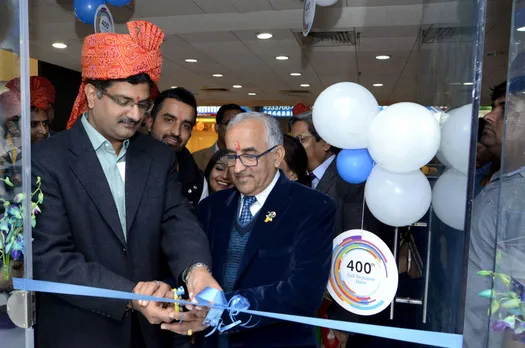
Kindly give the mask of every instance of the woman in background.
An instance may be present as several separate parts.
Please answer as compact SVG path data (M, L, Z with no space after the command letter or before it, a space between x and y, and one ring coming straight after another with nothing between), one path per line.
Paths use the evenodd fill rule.
M306 186L311 187L311 180L307 172L307 168L308 160L306 152L302 144L295 138L287 134L284 134L283 144L285 151L284 161L282 161L280 167L291 181L296 181Z
M230 178L229 179L228 169L224 162L221 162L221 158L225 155L224 151L219 150L213 154L205 169L204 174L208 184L210 194L225 189L233 187L233 184Z

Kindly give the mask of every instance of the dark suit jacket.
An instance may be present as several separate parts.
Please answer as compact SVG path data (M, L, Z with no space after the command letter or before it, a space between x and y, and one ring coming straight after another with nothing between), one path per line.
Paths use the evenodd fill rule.
M182 196L177 178L175 153L169 147L146 135L138 134L131 139L127 150L125 185L127 224L127 242L124 236L110 189L97 156L81 122L77 122L71 131L61 133L37 144L32 151L32 166L33 182L40 176L45 197L36 226L33 230L34 276L37 279L111 289L131 292L138 281L162 280L162 260L167 260L173 274L176 278L187 267L196 262L211 264L208 242L186 199ZM38 300L36 341L39 347L70 348L116 347L129 348L131 334L131 319L125 311L128 301L96 298L41 294ZM160 326L149 325L143 317L139 315L141 330L148 347L163 347Z
M377 235L388 244L392 241L383 239L388 235L393 236L393 229L379 222L371 213L364 203L365 200L364 195L365 183L359 184L351 184L343 180L338 173L336 165L336 159L334 159L323 175L315 189L327 195L335 201L337 208L334 239L338 235L346 231L353 229L363 229L371 232ZM329 315L330 319L363 322L364 318L347 311L334 302L329 309Z
M335 205L328 197L302 185L288 180L282 171L279 179L260 211L246 246L234 286L234 291L225 295L228 301L235 293L244 296L250 303L250 309L307 316L313 316L321 303L329 276L334 222ZM232 225L238 211L240 193L235 189L228 189L213 194L201 202L198 207L198 217L204 227L211 245L212 256L214 260L212 273L218 280L223 279ZM230 347L271 347L316 346L314 327L264 318L253 318L249 325L257 323L255 328L245 329L238 326L228 332ZM266 215L272 211L276 213L276 217L270 222L265 222ZM205 341L207 347L215 347L213 336Z

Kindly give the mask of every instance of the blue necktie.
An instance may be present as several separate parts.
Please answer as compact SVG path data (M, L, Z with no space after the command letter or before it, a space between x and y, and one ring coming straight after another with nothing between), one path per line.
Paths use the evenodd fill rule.
M250 208L256 201L256 200L255 196L244 196L242 209L241 212L239 219L241 226L245 226L246 225L251 221L253 217L251 213Z

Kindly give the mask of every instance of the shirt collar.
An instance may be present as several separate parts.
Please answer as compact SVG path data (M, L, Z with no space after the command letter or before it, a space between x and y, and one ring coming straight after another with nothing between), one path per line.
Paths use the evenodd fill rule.
M262 206L263 206L266 200L278 181L280 175L280 171L278 170L275 175L272 181L263 191L258 194L254 195L258 203ZM245 195L241 194L242 199L244 200Z
M81 119L82 125L83 125L95 151L97 151L105 142L109 143L109 141L103 136L89 123L87 113L84 113ZM123 146L122 151L126 151L129 145L129 138L123 142Z
M525 167L521 167L521 168L511 172L503 174L503 178L507 178L513 176L517 174L522 175L520 176L525 177ZM500 179L501 173L501 168L500 170L493 174L493 175L490 180L490 182L496 181L496 180Z
M321 164L316 168L314 169L312 173L314 174L317 179L321 180L321 179L328 168L335 158L337 156L334 154L327 159Z

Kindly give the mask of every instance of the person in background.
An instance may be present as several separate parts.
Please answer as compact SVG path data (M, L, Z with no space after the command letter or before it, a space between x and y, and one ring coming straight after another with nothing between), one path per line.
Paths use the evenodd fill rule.
M351 184L344 181L338 173L336 163L336 157L340 150L322 139L317 132L313 123L312 111L292 116L289 125L290 134L298 140L304 146L308 159L308 170L312 179L312 188L325 194L336 202L337 210L334 237L346 231L353 229L364 229L378 235L381 239L384 235L390 237L392 230L380 223L371 213L364 203L364 192L365 184ZM340 306L334 301L328 308L327 314L329 319L357 322L365 322L367 319L352 313ZM333 330L342 348L356 344L355 339L351 342L347 333ZM364 340L369 338L363 335Z
M218 139L211 147L200 150L193 153L193 157L198 166L202 170L204 170L209 162L212 155L220 149L225 150L225 135L226 129L231 119L236 115L244 111L239 105L235 104L227 104L220 107L216 115L216 119L215 130L218 135Z
M476 173L474 187L474 199L490 181L492 176L500 169L500 161L495 158L492 153L490 148L484 145L481 141L487 121L483 118L479 119L478 132L478 139L476 155ZM505 82L493 88L491 95L492 109L494 110L496 101L506 95L506 90L507 86Z
M130 34L100 33L86 36L82 49L82 82L68 122L68 130L32 146L32 188L37 190L39 177L44 199L33 234L33 266L35 279L47 281L123 291L164 297L172 288L157 279L163 279L162 269L167 263L174 278L181 278L186 284L189 293L197 294L208 286L221 289L208 270L211 260L207 239L188 202L182 195L176 173L176 157L173 151L160 142L136 132L147 110L151 110L150 87L160 79L162 60L161 45L165 35L157 26L145 21L133 21L126 23ZM172 335L167 335L157 324L173 321L170 309L152 301L138 301L39 293L35 341L39 347L70 348L131 348L164 347ZM196 315L206 315L205 311L197 311Z
M226 133L227 163L235 188L220 191L210 196L199 204L197 214L209 238L213 260L212 272L223 286L227 301L237 294L247 298L252 310L273 311L296 315L313 316L320 306L329 276L335 212L335 204L329 197L288 179L279 168L284 156L283 135L277 120L262 113L241 113L231 120ZM222 335L214 335L204 340L205 347L317 347L314 327L307 325L254 316L249 323L250 328L238 326ZM248 321L250 316L238 315L239 320ZM226 317L225 325L231 323Z
M288 178L292 181L296 181L306 186L311 187L311 179L308 173L307 166L308 168L308 158L305 149L297 139L287 134L284 134L283 144L285 151L284 161L282 161L280 167Z
M30 83L31 127L31 143L33 144L49 137L49 125L54 115L54 107L56 95L54 86L52 84L47 78L38 76L32 76L30 79ZM20 97L20 78L14 78L7 83L6 87Z
M209 193L210 194L226 189L233 187L233 184L229 175L225 161L225 157L226 153L224 150L220 150L213 154L208 164L205 169L204 174L207 181L208 181Z
M192 134L193 128L196 122L197 114L197 102L192 92L184 88L178 87L179 88L170 89L163 91L155 100L155 104L146 122L148 127L149 134L154 138L163 142L174 150L177 156L178 164L179 179L182 185L182 190L183 194L190 202L195 207L204 198L208 196L208 184L202 171L200 170L186 146Z

